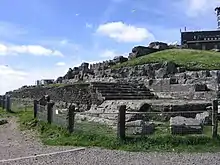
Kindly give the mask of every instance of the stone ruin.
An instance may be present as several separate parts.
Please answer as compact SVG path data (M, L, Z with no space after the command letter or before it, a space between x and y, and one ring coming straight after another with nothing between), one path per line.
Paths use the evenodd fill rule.
M131 59L132 59L143 56L143 55L147 55L155 52L167 49L169 49L169 48L168 44L161 42L152 42L148 45L150 46L144 47L146 46L137 46L133 48L131 54L130 52L128 58Z
M100 115L76 115L77 120L82 121L86 120L115 126L117 121L117 115L106 115L101 113L107 112L108 113L117 112L117 106L126 104L128 112L149 112L153 111L158 112L165 112L192 111L189 113L174 113L171 115L162 115L158 118L159 122L151 121L148 116L138 115L127 115L126 124L132 128L131 132L135 134L146 134L153 133L156 127L162 123L160 122L170 122L171 131L173 134L186 133L202 133L203 125L209 124L210 114L212 104L212 100L220 96L219 92L220 74L220 70L212 70L190 71L171 62L157 63L146 64L132 67L112 68L113 65L127 61L128 59L120 56L111 60L100 63L90 65L87 63L83 63L79 66L69 70L66 75L57 79L57 83L74 84L74 82L87 83L89 87L84 90L76 91L78 90L72 91L70 87L59 92L58 89L49 89L49 93L46 88L43 93L45 94L50 93L52 99L57 98L59 101L63 99L67 102L68 99L74 102L74 98L80 99L86 99L81 102L77 99L76 104L80 102L79 111L94 112L100 112ZM148 48L144 47L139 47L139 50L133 50L137 57L142 54L146 55L146 51L158 49L167 49L166 44L156 43L151 43ZM192 123L197 126L189 126ZM81 105L84 103L90 105ZM196 112L198 111L203 111L200 113ZM177 131L181 129L181 133ZM90 100L97 100L94 102ZM58 92L57 94L53 92Z
M28 98L37 95L42 96L48 93L55 102L60 101L77 104L79 103L78 108L80 112L85 111L89 113L100 112L100 115L91 115L93 114L81 115L77 114L75 118L79 121L90 121L110 125L116 128L117 120L117 107L120 105L126 105L127 109L127 112L157 112L162 114L151 119L151 116L133 114L131 115L126 115L126 126L129 126L129 131L135 134L146 134L153 133L156 127L161 125L164 122L170 122L171 132L174 134L203 133L203 125L210 124L207 120L210 119L210 114L212 106L212 100L217 98L220 94L215 91L219 91L220 71L216 70L190 71L182 67L177 66L171 62L166 62L162 63L154 63L131 67L126 67L114 69L110 68L104 69L99 72L90 72L93 70L85 63L76 69L74 71L76 77L86 73L93 75L90 78L80 77L85 87L76 89L74 86L68 85L64 87L55 88L57 87L27 88L21 89L10 94L15 97L17 95L18 97L22 95ZM48 101L45 96L42 100L42 104ZM161 112L173 112L172 115L165 114ZM116 113L115 115L103 114L106 113ZM196 126L189 126L192 122ZM180 114L177 112L179 111L184 112Z
M100 115L76 115L77 120L83 121L85 120L116 126L117 120L117 115L106 115L101 113L107 112L108 113L117 112L117 105L127 105L127 111L138 112L146 112L150 111L163 112L171 111L172 112L178 112L171 115L163 115L158 118L159 122L152 121L141 115L127 115L126 126L129 126L129 130L134 134L149 134L154 132L156 127L165 121L166 122L170 121L171 133L174 134L188 134L203 133L203 125L210 125L210 119L212 100L218 97L219 84L220 80L220 71L216 70L211 71L207 70L199 71L188 71L185 68L177 66L171 62L148 64L132 67L128 67L113 69L107 67L99 72L93 72L93 77L86 80L94 85L93 86L103 100L100 105L92 105L90 109L87 110L87 113L100 112ZM188 112L179 114L178 111L192 111Z
M89 67L89 63L83 63L78 67L74 67L72 70L70 67L67 73L67 74L62 77L58 77L56 81L56 83L67 83L69 79L72 82L82 81L87 80L93 78L98 75L99 75L102 77L106 76L105 75L105 70L110 68L112 66L116 64L126 62L128 59L122 56L118 56L113 59L114 60L105 61L101 63L91 64Z
M104 61L99 63L89 65L89 63L82 63L79 67L69 68L69 70L66 75L57 78L56 83L68 83L68 81L71 83L79 81L82 81L97 77L102 78L110 76L108 75L111 70L111 67L114 65L125 62L131 59L135 58L155 52L167 49L169 49L169 48L168 44L161 42L151 42L148 47L142 46L137 46L132 49L132 53L129 53L129 54L128 58L121 56L117 56L115 57L111 60Z
M39 105L46 106L49 101L50 103L50 96L48 95L44 95L43 97L38 100Z

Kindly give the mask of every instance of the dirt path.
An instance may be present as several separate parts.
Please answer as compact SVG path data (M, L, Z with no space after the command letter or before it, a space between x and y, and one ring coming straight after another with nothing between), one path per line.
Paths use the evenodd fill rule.
M74 152L70 152L60 153L52 155L44 155L33 157L23 158L19 160L12 160L1 162L3 160L16 158L21 157L32 156L40 154L67 150L73 147L51 147L43 146L40 141L29 133L25 132L21 132L17 127L16 118L9 118L9 123L4 125L0 126L0 165L28 165L32 164L37 165L63 165L61 164L70 165L105 165L147 165L195 165L220 165L220 153L187 154L163 153L132 153L120 151L113 151L97 148L92 148Z
M27 156L45 153L59 151L72 148L74 147L57 147L45 146L35 137L29 132L20 131L15 117L11 117L7 119L9 123L2 125L0 125L0 160Z

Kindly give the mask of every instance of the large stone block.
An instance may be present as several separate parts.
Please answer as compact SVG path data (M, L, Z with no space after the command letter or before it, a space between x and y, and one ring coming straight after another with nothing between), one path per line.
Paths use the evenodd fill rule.
M208 111L204 111L206 112L196 114L196 118L195 119L199 120L202 125L208 125L212 124L212 119L210 113Z
M191 118L186 118L181 116L177 116L175 117L171 117L170 121L171 133L174 134L178 134L182 135L187 134L202 134L203 132L203 128L199 120Z
M194 86L190 84L172 84L170 88L170 92L187 92L194 91Z
M170 79L168 78L161 79L161 78L159 79L151 79L147 81L146 81L145 85L149 88L154 91L159 91L161 92L166 91L170 91Z
M194 88L195 86L195 92L202 91L209 91L209 90L206 84L195 84Z
M141 120L137 120L135 121L127 122L126 125L126 132L130 134L139 135L146 135L153 134L155 130L155 126L154 123L148 122Z

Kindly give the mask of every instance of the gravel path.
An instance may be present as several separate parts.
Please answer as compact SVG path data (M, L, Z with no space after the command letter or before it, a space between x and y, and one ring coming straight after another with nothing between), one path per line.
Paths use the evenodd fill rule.
M63 154L59 154L51 156L40 157L32 159L27 159L18 161L8 162L3 165L28 165L32 164L37 165L94 165L220 165L220 154L212 154L208 153L204 154L181 154L167 153L163 154L153 153L132 153L116 151L112 151L99 149L87 149L83 151L72 152Z
M8 124L0 125L0 160L4 159L8 159L32 155L45 153L57 151L60 151L73 148L74 147L60 147L44 146L39 140L39 139L32 135L30 131L26 132L21 132L17 126L16 118L15 117L11 117L6 120L8 120Z
M120 151L113 151L102 149L97 148L89 149L90 148L83 150L74 152L60 153L54 155L46 156L35 157L35 158L24 159L2 163L0 161L0 165L28 165L32 164L37 165L101 165L220 165L220 153L189 154L161 153L132 153ZM30 136L30 133L22 133L18 131L16 123L13 117L7 125L0 126L0 160L4 159L21 157L30 155L46 153L68 149L71 149L68 147L48 147L44 146L32 136Z

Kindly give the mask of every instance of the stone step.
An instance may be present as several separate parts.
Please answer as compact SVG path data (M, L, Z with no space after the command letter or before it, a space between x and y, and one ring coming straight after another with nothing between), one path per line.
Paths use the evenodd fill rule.
M142 92L145 93L143 92L150 93L150 91L142 89L126 89L128 90L124 89L97 89L98 92L103 93L116 93L120 92L125 93L131 93L129 92L133 93Z
M135 89L143 89L150 90L148 88L144 87L135 86L129 85L131 86L127 85L122 85L124 86L97 86L94 88L102 88L100 89L105 88L121 88L126 89L130 88ZM93 85L93 87L94 87L94 86Z
M132 88L136 88L138 87L134 87L127 85L117 86L114 85L110 86L92 86L96 88L102 88L100 89L107 88L119 88L128 89Z
M120 84L129 85L129 83L124 83L110 82L91 82L91 85L95 86L98 85L111 85Z
M106 101L107 100L137 100L146 99L150 99L153 97L151 96L121 96L115 95L117 96L106 96L104 97Z
M102 93L102 95L103 97L108 96L117 96L115 95L120 96L135 96L133 97L138 96L155 96L153 94L149 93L130 93L132 92L128 93L121 93L117 92L119 93Z
M118 83L92 83L91 85L95 87L106 86L130 86L130 84L126 83L120 83L122 84Z
M181 91L183 92L152 92L160 98L163 99L187 99L192 100L190 99L201 100L207 100L207 98L210 100L212 100L216 98L216 92L211 91L205 92L195 92L191 93L193 92L183 91L185 92Z
M136 85L132 84L96 84L92 85L93 87L98 88L106 87L107 89L107 87L111 88L112 87L117 88L115 87L120 88L137 88L138 87L142 88L145 86L141 87L143 86L141 85L134 84Z
M139 93L148 94L153 92L142 90L98 90L99 93L136 93L134 94Z

